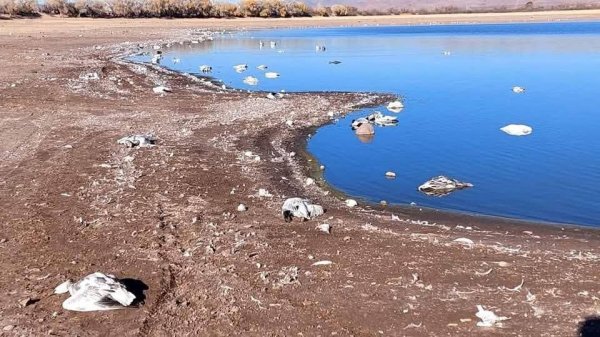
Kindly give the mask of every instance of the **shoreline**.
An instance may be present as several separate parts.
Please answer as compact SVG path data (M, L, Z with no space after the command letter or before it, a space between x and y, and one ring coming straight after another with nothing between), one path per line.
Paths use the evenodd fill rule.
M11 295L0 299L4 313L0 325L22 334L157 336L176 334L248 336L281 335L390 335L506 335L538 336L540 332L560 336L574 335L582 321L596 312L595 294L600 293L595 267L600 259L598 230L507 225L501 221L447 216L436 222L399 212L358 207L351 210L320 186L303 186L310 168L300 154L310 129L327 122L327 112L352 109L385 100L384 94L336 93L294 93L277 102L243 92L221 90L174 72L125 64L113 58L144 45L197 38L206 22L154 20L137 27L116 22L80 20L81 26L15 26L0 30L0 59L6 62L7 71L0 76L1 113L0 219L4 225L0 243L3 272L0 284ZM64 278L78 278L96 270L142 281L147 286L145 303L138 309L83 315L59 309L65 297L49 294ZM325 206L329 212L313 221L283 223L280 205L289 196L304 196ZM153 132L160 138L156 147L136 150L120 147L115 140L127 134ZM476 303L511 319L502 327L483 329L476 326ZM153 95L151 88L161 82L173 88L172 94ZM334 228L329 235L314 229L320 223L329 223ZM82 80L80 75L97 71L99 80ZM30 298L40 301L20 307L15 299ZM303 121L297 127L285 127L288 117ZM326 268L312 265L320 259L334 262ZM258 188L268 189L272 197L257 197ZM235 211L240 202L248 206L247 212ZM397 215L401 221L391 221L390 213Z

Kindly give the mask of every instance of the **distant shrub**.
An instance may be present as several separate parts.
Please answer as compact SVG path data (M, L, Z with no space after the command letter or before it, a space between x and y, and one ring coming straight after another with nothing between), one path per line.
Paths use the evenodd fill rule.
M307 5L301 2L292 2L294 3L289 3L287 6L287 11L290 17L302 17L311 16L312 12L311 8Z
M210 17L221 18L226 18L239 17L243 16L238 6L234 4L228 3L219 3L212 5Z
M6 14L12 16L39 16L39 11L37 3L35 0L0 0L0 14Z
M358 12L357 8L350 6L349 6L337 4L332 6L331 7L331 15L336 16L353 16L358 14Z

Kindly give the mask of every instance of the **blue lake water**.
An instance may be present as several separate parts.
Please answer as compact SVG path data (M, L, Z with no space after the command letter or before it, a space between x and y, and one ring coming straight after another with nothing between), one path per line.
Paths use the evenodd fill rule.
M383 107L361 110L321 128L309 141L308 149L326 168L324 175L329 183L348 194L374 202L382 200L398 204L414 203L426 207L531 220L599 226L600 222L600 22L584 23L379 27L250 31L198 44L173 47L166 50L162 65L176 70L199 74L199 65L206 64L213 66L212 75L232 87L253 90L276 91L360 91L392 93L403 97L406 108L398 114L389 112ZM397 127L375 128L376 134L370 142L361 142L350 128L350 120L370 114L375 110L399 117ZM431 178L441 174L475 184L473 188L456 192L442 198L427 196L417 191L417 186ZM512 123L531 125L533 135L513 138L498 129ZM282 74L278 79L268 79L255 67L261 64L269 65L269 70ZM249 70L241 74L234 71L233 64L248 63ZM259 81L255 87L241 82L247 76L255 76ZM526 87L526 93L516 95L511 89L515 85ZM394 171L398 176L392 180L384 178L385 171ZM326 52L316 52L315 45L326 45ZM137 61L149 61L150 56L137 56ZM173 56L181 59L179 63L172 63ZM277 43L276 48L270 48L270 40ZM337 65L329 64L334 60L342 61Z

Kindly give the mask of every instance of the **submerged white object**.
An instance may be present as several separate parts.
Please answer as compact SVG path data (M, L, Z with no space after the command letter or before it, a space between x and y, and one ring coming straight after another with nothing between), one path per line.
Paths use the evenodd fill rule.
M324 214L324 210L322 206L314 204L312 204L309 200L300 198L290 198L284 201L282 208L282 214L286 222L289 222L293 220L293 217L297 217L304 220L308 220Z
M514 86L512 89L513 92L516 93L523 93L525 92L525 88L518 86Z
M248 69L248 65L246 64L238 64L240 65L235 65L234 68L236 72L241 73L247 70Z
M418 190L428 195L433 196L439 196L439 197L447 195L454 191L466 188L473 187L473 184L452 179L445 176L439 176L431 179L418 187Z
M352 199L347 199L345 202L346 206L351 208L356 206L358 205L357 201L356 201Z
M125 145L130 148L135 147L150 147L154 145L157 139L152 135L132 135L121 138L116 142L121 145Z
M477 305L478 312L475 315L482 321L478 322L477 321L477 326L480 327L491 327L495 325L499 322L510 319L507 317L501 316L497 316L494 312L484 309L482 305Z
M523 136L530 135L533 131L532 127L526 125L516 124L509 124L499 129L505 133L514 136Z
M404 108L404 104L399 100L398 100L391 102L387 105L387 109L390 111L395 112L399 112Z
M259 80L255 77L251 76L247 76L243 81L245 84L254 86L258 84Z
M120 309L131 305L136 298L134 294L128 291L126 287L113 275L96 272L85 277L78 282L74 283L69 280L61 284L55 288L54 293L59 294L70 293L71 297L63 302L62 307L67 310L84 312Z
M274 79L280 77L280 74L275 72L267 72L266 74L265 72L265 77L270 79Z
M172 92L171 88L164 86L161 85L153 88L153 92L157 94L169 93Z

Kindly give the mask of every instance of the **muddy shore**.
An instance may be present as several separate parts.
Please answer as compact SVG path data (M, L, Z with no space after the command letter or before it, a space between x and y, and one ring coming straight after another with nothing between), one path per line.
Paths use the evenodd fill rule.
M321 184L304 186L312 164L302 154L303 139L311 129L329 121L328 113L346 113L362 105L382 102L389 98L374 94L292 94L272 102L261 95L222 90L207 83L157 68L134 65L123 61L121 57L158 44L204 40L211 30L273 26L320 26L365 24L479 22L474 17L448 16L407 23L406 18L265 20L111 20L53 19L0 21L0 225L0 254L3 271L0 275L0 334L7 336L213 336L577 336L580 323L599 312L600 283L598 271L600 232L592 229L555 227L433 212L411 212L365 207L349 209ZM64 296L52 295L53 288L67 278L78 278L98 270L143 282L144 301L138 308L100 313L77 313L61 310ZM314 221L284 223L279 211L282 201L288 196L306 196L327 208L327 213ZM130 150L118 145L115 140L130 133L152 133L158 137L157 147ZM509 319L493 329L476 327L477 303ZM599 19L600 12L591 11L571 16L555 16L552 20ZM162 83L174 89L172 94L156 95L151 88ZM323 222L332 225L331 235L314 229ZM258 198L259 187L268 190L274 197ZM311 266L322 259L334 262L328 266ZM248 206L246 213L235 210L241 202ZM98 80L85 79L86 74L97 72ZM548 14L527 13L543 21ZM453 241L465 237L474 244Z

